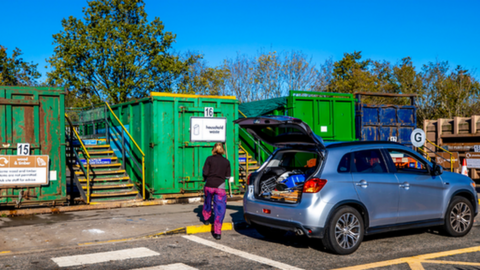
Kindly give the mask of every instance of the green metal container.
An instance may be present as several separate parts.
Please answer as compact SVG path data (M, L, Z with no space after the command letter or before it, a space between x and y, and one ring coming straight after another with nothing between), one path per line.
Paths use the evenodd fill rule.
M232 193L239 193L241 186L238 181L239 160L238 155L238 126L232 123L238 118L238 102L235 97L185 95L179 94L151 93L151 97L112 106L113 110L145 153L146 185L151 197L156 198L167 198L172 194L201 192L204 185L202 174L203 166L206 159L211 153L214 142L190 142L190 117L204 117L206 107L213 107L214 117L226 117L226 145L227 157L231 163L232 175L235 179L231 186ZM131 167L127 166L127 171L135 182L141 182L141 176ZM226 187L229 192L229 184L226 180Z
M316 134L320 136L326 141L355 141L355 100L352 94L303 91L290 91L289 96L240 104L240 114L244 117L254 117L264 115L283 115L298 118L307 123ZM242 145L254 158L262 163L266 160L274 148L256 140L244 130L240 129L240 138Z
M313 132L320 136L326 141L352 141L356 140L355 129L355 100L352 94L317 92L295 91L290 91L287 101L287 105L284 109L284 114L292 117L299 118L310 126Z
M66 201L66 170L64 99L64 88L30 87L10 87L0 86L0 155L9 156L17 156L17 143L30 143L30 155L49 155L49 164L47 168L47 175L48 183L41 185L0 183L0 206L11 205L43 205Z

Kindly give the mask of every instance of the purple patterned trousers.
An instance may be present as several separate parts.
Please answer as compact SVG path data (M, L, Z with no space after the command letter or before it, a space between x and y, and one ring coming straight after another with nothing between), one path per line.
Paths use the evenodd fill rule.
M205 196L202 214L206 222L211 217L212 211L212 198L213 198L214 226L214 234L221 234L221 230L226 210L226 193L225 189L206 187L204 189Z

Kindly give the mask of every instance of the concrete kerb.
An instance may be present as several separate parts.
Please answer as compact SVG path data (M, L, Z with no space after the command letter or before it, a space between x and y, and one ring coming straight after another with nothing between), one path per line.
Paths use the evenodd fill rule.
M106 209L123 208L132 207L153 206L160 205L177 204L181 204L198 203L203 201L203 197L194 197L190 198L168 199L161 199L146 201L136 201L116 202L94 203L87 205L62 206L56 207L28 208L24 209L4 210L0 210L0 217L9 217L30 215L45 214L50 214L70 212L80 211L97 210ZM237 201L243 199L243 195L235 195L232 197L228 198L228 201Z
M193 234L213 232L213 225L211 224L209 225L192 225L162 232L154 234L144 235L146 236L134 237L130 238L100 241L81 243L77 244L80 246L98 245L103 244L123 242L144 239L153 239L168 236L180 234L192 235ZM244 229L248 229L249 225L245 222L241 222L235 223L231 222L227 222L222 224L222 231L239 230Z

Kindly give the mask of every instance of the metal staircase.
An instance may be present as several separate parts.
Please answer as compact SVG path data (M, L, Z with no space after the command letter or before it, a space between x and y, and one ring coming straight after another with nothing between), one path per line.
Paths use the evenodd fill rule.
M123 164L118 162L118 158L109 145L105 144L106 145L87 145L85 146L90 156L90 187L88 185L88 180L85 173L81 168L80 164L76 163L73 167L77 184L77 188L85 192L90 188L90 201L93 202L110 201L127 200L132 200L141 199L141 194L136 185L131 180L124 168ZM86 156L82 153L80 153L79 158L85 166ZM102 164L102 162L106 162L106 164Z
M65 116L69 123L66 134L67 140L67 165L71 173L72 185L76 186L80 195L84 202L88 204L117 201L146 200L145 177L145 165L144 154L131 136L110 108L106 103L106 110L105 114L110 118L105 120L105 138L100 139L96 138L90 138L86 141L78 135L77 130L66 114ZM128 172L133 173L138 177L132 179ZM126 136L129 136L131 143L126 143ZM113 117L109 117L107 109L109 109ZM112 120L117 121L115 125L111 124ZM140 156L141 160L136 160L138 156ZM133 146L137 147L134 153ZM111 139L112 133L115 138ZM110 144L114 144L115 148Z

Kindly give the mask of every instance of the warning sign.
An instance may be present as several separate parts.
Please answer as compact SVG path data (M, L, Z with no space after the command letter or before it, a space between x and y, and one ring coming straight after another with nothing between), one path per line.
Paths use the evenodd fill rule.
M49 156L44 155L40 156L0 156L0 186L11 185L43 185L48 184L48 172Z
M465 153L466 157L467 168L480 168L480 153L470 152Z

